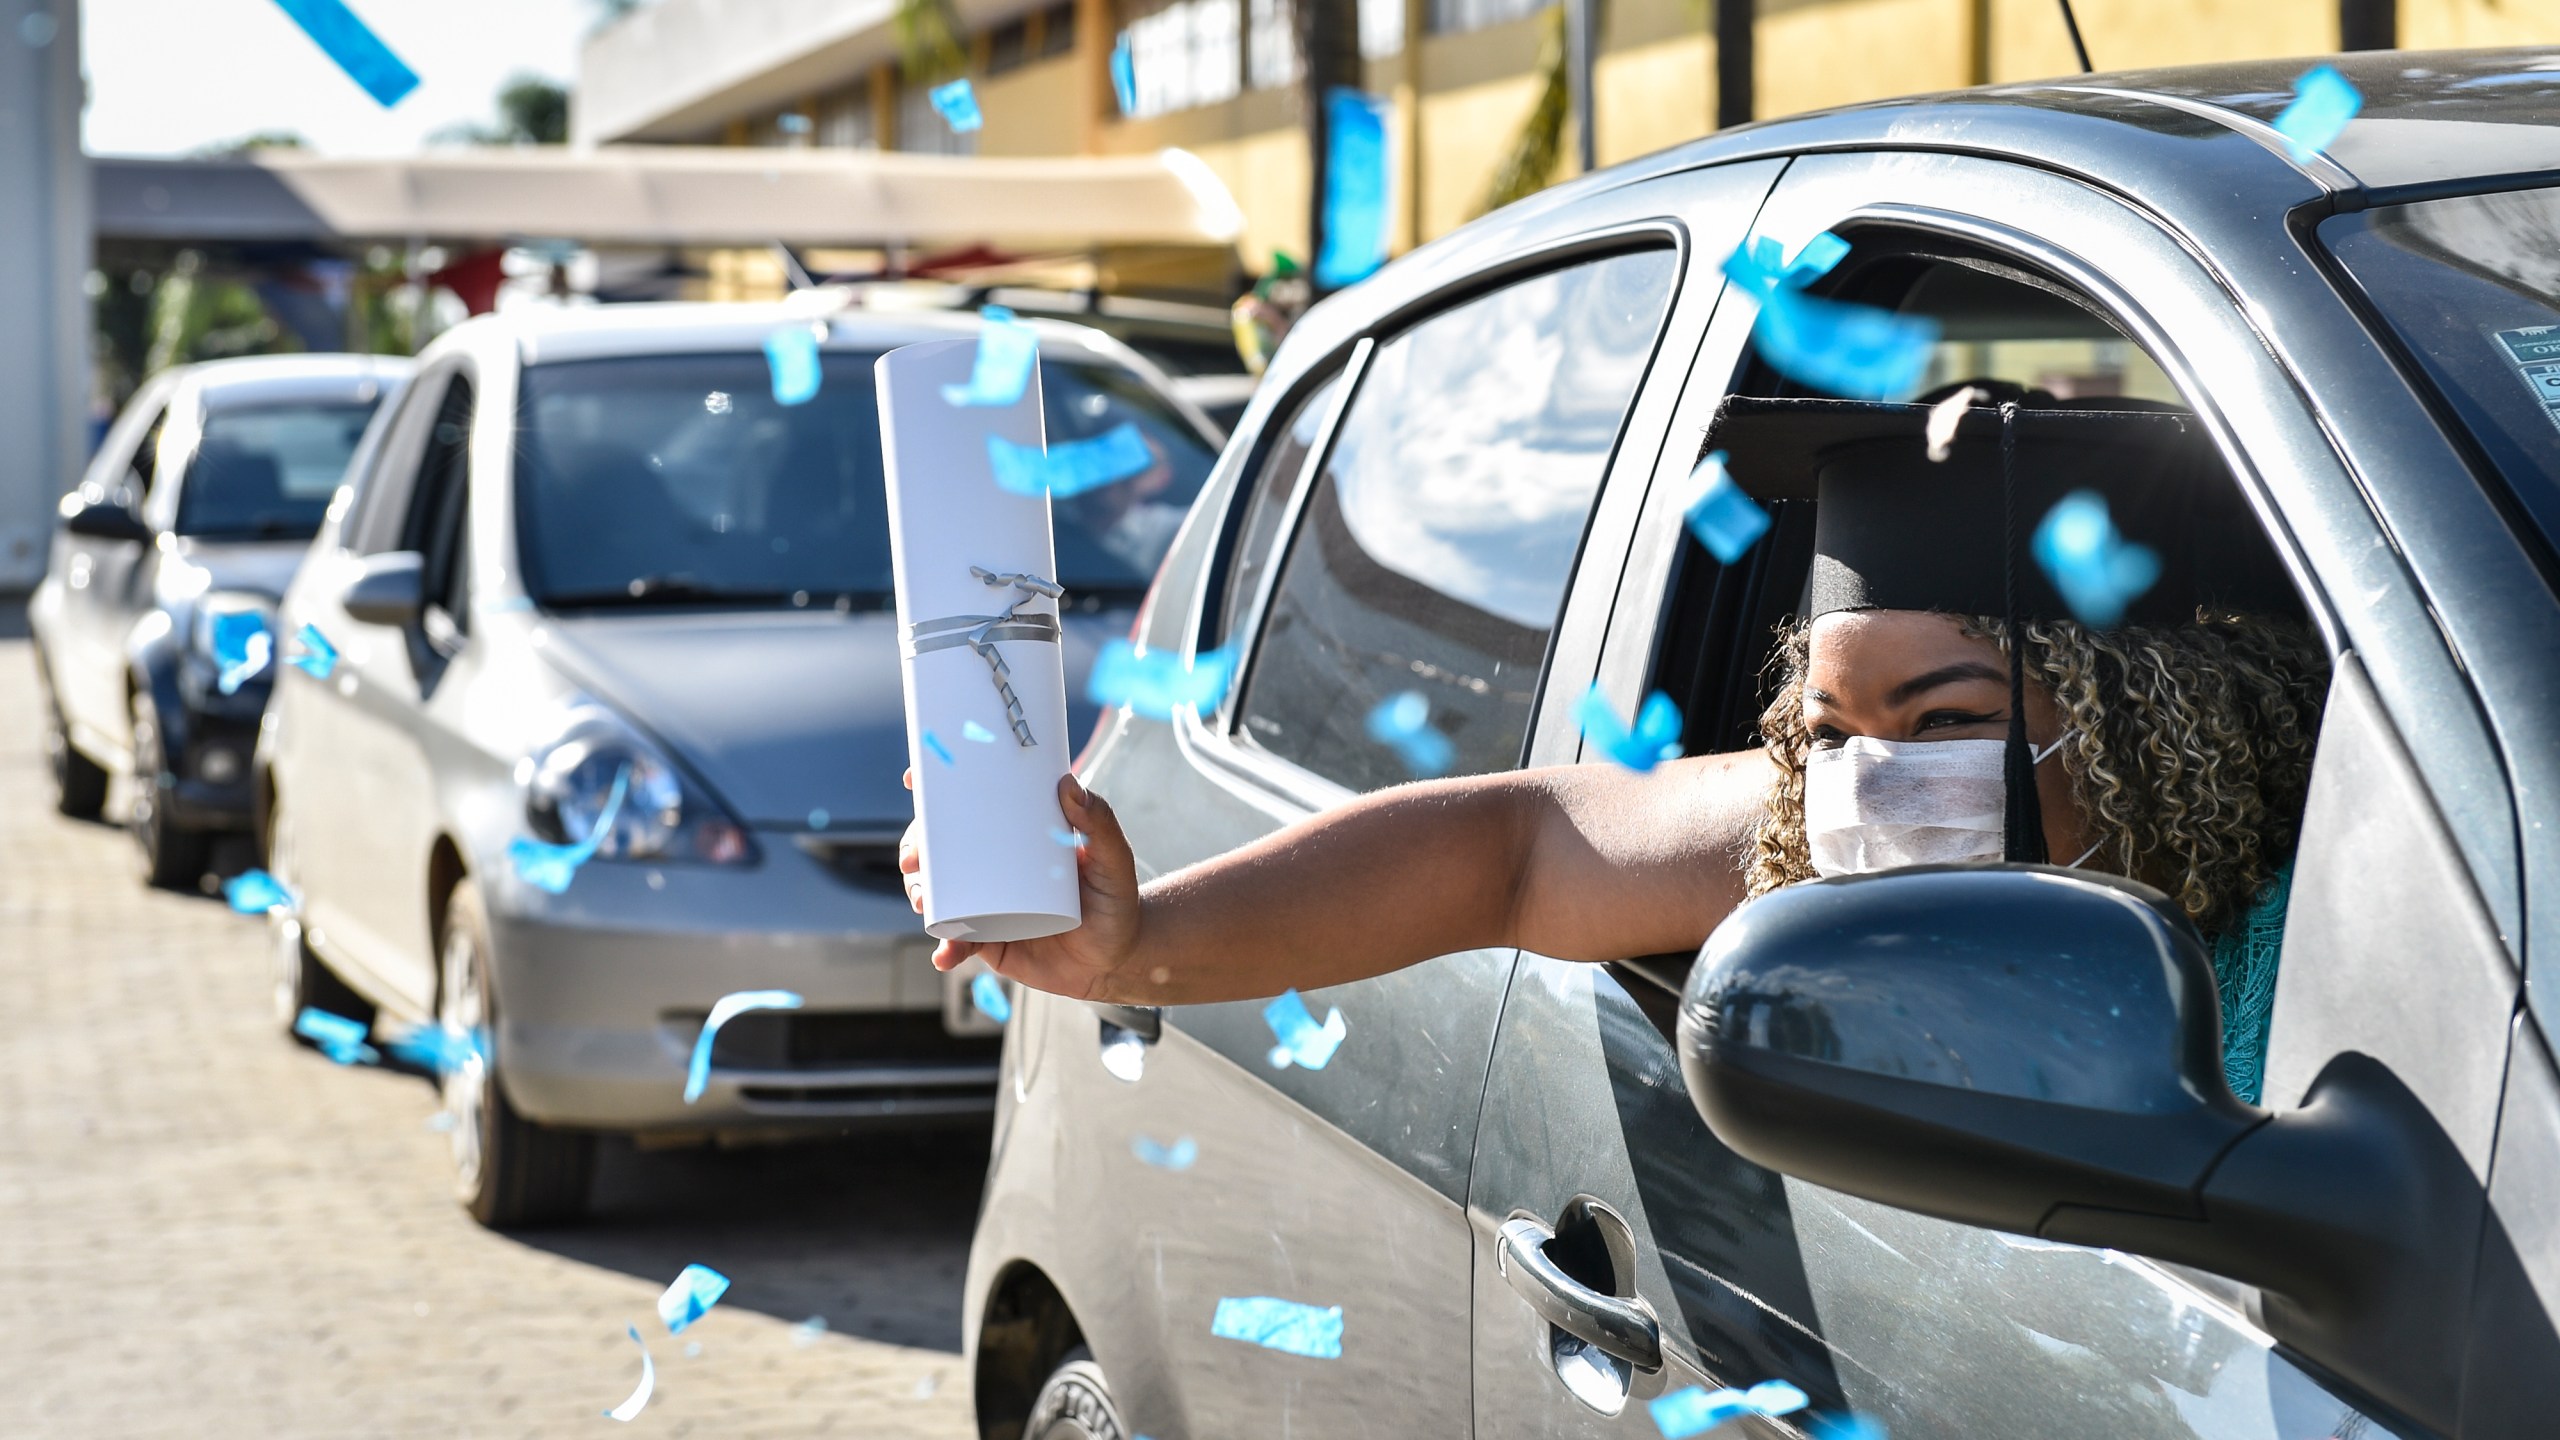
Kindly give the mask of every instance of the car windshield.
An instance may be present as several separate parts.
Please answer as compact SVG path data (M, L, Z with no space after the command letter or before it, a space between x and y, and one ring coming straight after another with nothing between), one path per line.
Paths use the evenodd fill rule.
M2320 226L2321 237L2439 392L2548 543L2560 548L2560 187L2412 202L2333 217Z
M800 406L779 405L761 352L568 361L529 367L523 379L518 438L517 502L527 588L545 605L889 603L891 563L873 368L877 352L829 352L822 357L820 393ZM1046 430L1050 443L1098 436L1128 422L1144 437L1155 463L1135 476L1052 504L1060 583L1087 600L1133 597L1147 585L1216 457L1206 440L1132 373L1113 367L1043 359L1040 366Z
M207 538L307 539L316 532L376 404L372 400L217 408L208 414L181 489L175 528L178 534Z

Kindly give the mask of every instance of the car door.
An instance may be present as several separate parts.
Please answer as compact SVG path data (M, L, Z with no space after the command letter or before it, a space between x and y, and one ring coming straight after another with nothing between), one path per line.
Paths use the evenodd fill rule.
M150 541L100 539L58 531L54 563L63 580L59 649L53 661L55 681L71 726L104 756L121 757L128 741L126 641L135 622L151 604L158 552ZM121 504L140 517L157 492L164 448L179 448L172 465L185 460L185 418L192 410L192 393L172 379L152 388L141 403L138 429L120 424L84 479L84 490L93 482L110 503ZM179 419L178 434L170 430L172 417Z
M1245 843L1282 823L1411 775L1367 730L1368 714L1399 693L1421 693L1462 774L1517 767L1580 539L1621 432L1661 422L1628 415L1674 297L1681 252L1669 227L1653 225L1467 280L1461 293L1336 356L1286 399L1259 468L1237 499L1227 564L1213 567L1192 618L1244 656L1239 684L1213 715L1115 727L1087 758L1085 778L1120 809L1145 873L1158 874ZM1136 1258L1103 1309L1130 1341L1095 1330L1096 1350L1132 1423L1154 1436L1462 1436L1468 1433L1466 1312L1471 1250L1462 1207L1484 1068L1512 954L1475 950L1303 997L1319 1022L1339 1010L1347 1036L1325 1065L1277 1067L1264 1002L1175 1007L1131 1025L1053 1032L1042 1081L1072 1089L1058 1103L1092 1141L1057 1153L1063 1195L1111 1195L1110 1212L1078 1217L1088 1245ZM1222 1301L1260 1297L1341 1312L1340 1358L1316 1361L1212 1334ZM1140 1135L1161 1145L1192 1139L1198 1160L1177 1189L1155 1183L1129 1150Z
M2303 1439L2424 1431L2391 1415L2424 1408L2405 1369L2386 1362L2345 1377L2293 1347L2324 1343L2277 1299L2222 1279L2121 1254L1973 1230L1831 1192L1743 1162L1706 1131L1686 1093L1669 1033L1686 955L1591 968L1524 954L1515 974L1487 1086L1470 1209L1481 1238L1522 1217L1560 1234L1554 1257L1589 1290L1645 1305L1660 1322L1664 1365L1647 1374L1570 1341L1478 1247L1477 1426L1483 1435L1655 1435L1645 1402L1680 1386L1792 1382L1822 1411L1872 1414L1894 1438L2071 1435ZM2332 1058L2354 1049L2383 1058L2483 1177L2517 980L2497 916L2516 891L2513 869L2479 865L2466 826L2505 802L2479 785L2489 740L2469 707L2440 702L2466 689L2452 658L2423 623L2426 605L2295 386L2214 276L2154 220L2063 177L1965 157L1829 155L1796 161L1754 228L1791 251L1826 228L1862 242L1877 220L2000 252L2110 317L2216 434L2240 479L2287 520L2275 542L2301 567L2309 609L2332 644L2338 676L2315 764L2270 1049L2267 1104L2291 1107ZM1766 651L1767 622L1793 607L1810 538L1783 512L1768 538L1734 567L1720 567L1684 535L1666 481L1689 466L1706 415L1746 368L1753 304L1737 296L1719 308L1672 432L1627 563L1599 675L1622 709L1652 686L1675 683L1693 698L1693 748L1745 745L1758 696L1738 671ZM2442 953L2412 967L2421 930ZM1992 344L1949 362L1978 368Z

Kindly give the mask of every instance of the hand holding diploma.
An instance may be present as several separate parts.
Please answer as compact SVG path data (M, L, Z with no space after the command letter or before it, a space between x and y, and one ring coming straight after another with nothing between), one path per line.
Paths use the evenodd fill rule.
M947 971L974 955L984 958L998 974L1032 988L1077 998L1100 999L1122 995L1147 978L1127 973L1136 954L1140 905L1134 860L1129 845L1111 808L1070 775L1059 780L1056 797L1067 822L1084 838L1072 851L1077 869L1083 922L1075 929L1034 939L995 943L941 940L932 959L937 969ZM899 846L899 866L911 904L920 915L925 912L926 878L914 825Z

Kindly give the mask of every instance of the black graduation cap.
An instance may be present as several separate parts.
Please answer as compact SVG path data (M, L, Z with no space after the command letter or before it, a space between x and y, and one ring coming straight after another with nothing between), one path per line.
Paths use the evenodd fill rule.
M1733 482L1756 499L1815 501L1815 537L1806 616L1871 607L2004 617L2014 634L2020 621L2071 618L2071 609L2028 553L2028 538L2048 511L2072 491L2096 491L2125 539L2151 547L2162 561L2158 582L2127 606L2126 624L2192 623L2201 607L2216 613L2299 614L2299 600L2240 489L2191 411L2112 398L2104 409L2003 386L2004 404L1964 410L1944 461L1930 460L1925 427L1933 406L1811 398L1728 397L1720 406L1701 451L1725 449ZM2023 653L2012 646L2006 858L2040 863L2047 859L2024 724Z

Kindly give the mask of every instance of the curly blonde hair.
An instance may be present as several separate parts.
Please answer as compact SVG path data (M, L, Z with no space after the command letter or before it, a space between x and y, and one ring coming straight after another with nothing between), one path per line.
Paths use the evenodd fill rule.
M2323 649L2298 625L2257 617L2221 616L2182 626L2095 630L2070 622L2029 622L2027 676L2051 695L2073 734L2060 753L2077 804L2100 840L2090 863L2142 881L2168 894L2202 932L2216 935L2238 921L2295 847L2329 666ZM1777 774L1746 858L1751 896L1813 877L1804 823L1804 772L1811 739L1802 715L1811 625L1797 621L1783 627L1771 663L1777 682L1760 729ZM2006 629L1996 618L1958 616L1965 633L2007 648Z

